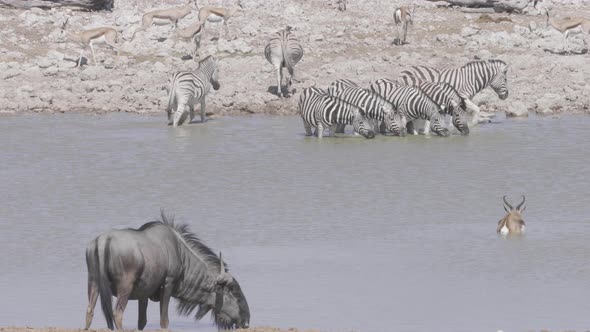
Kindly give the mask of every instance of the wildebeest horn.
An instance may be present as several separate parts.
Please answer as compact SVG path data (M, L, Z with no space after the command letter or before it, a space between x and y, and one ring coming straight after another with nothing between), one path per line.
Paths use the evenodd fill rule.
M521 206L525 203L525 197L526 196L522 195L522 201L521 203L517 205L516 210L520 210Z
M225 273L225 269L224 264L222 257L222 253L220 252L219 256L220 262L220 275L223 275Z
M507 206L511 209L509 210L513 210L513 206L508 203L506 199L506 196L503 196L503 200L506 205Z

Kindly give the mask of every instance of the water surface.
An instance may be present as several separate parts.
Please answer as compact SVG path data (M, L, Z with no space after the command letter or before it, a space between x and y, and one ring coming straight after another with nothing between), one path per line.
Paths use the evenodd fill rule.
M474 128L471 136L429 137L327 138L320 142L305 136L299 117L258 117L228 118L177 128L168 127L162 117L115 114L107 115L29 115L0 118L0 195L3 199L0 218L0 325L83 327L86 304L85 245L97 235L112 228L136 227L159 216L160 207L187 223L212 249L222 252L246 294L252 315L250 324L320 329L324 331L505 331L587 329L590 325L589 213L590 117L532 118L525 120L497 119L495 123ZM495 234L496 223L503 215L501 196L508 195L517 202L520 194L527 194L527 236L516 239L503 239ZM207 319L195 324L190 317L171 316L171 330L215 330ZM131 301L125 313L124 327L136 328L137 302ZM149 307L147 328L159 328L158 305L152 302ZM92 328L106 327L98 306Z

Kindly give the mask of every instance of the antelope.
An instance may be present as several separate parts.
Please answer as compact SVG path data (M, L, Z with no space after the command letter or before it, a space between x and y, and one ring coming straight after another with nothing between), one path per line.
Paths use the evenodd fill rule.
M415 5L413 5L411 12L409 7L404 5L395 9L393 16L394 20L397 30L397 37L398 45L402 45L406 43L406 40L408 24L413 25L413 17L415 10ZM400 33L400 24L403 31L403 41L401 40ZM393 43L395 44L395 39Z
M564 47L564 51L569 54L571 53L568 46L568 38L570 34L584 33L584 39L585 43L588 47L589 44L587 39L590 34L590 19L579 17L569 17L559 20L554 18L550 16L549 10L545 10L546 18L546 26L551 25L555 29L563 34Z
M90 47L95 66L97 63L93 46L94 43L104 43L116 52L117 57L119 55L119 51L116 42L118 34L116 30L110 27L102 27L86 30L79 32L74 32L66 31L66 26L70 18L67 18L63 24L61 30L61 35L66 37L75 42L82 44L86 47ZM84 48L82 48L80 54L76 67L80 66Z
M198 16L199 20L204 28L206 22L210 22L214 23L223 22L224 27L226 36L229 34L228 26L227 25L227 21L239 10L240 6L239 5L229 9L218 7L213 7L209 6L203 7L199 10L199 14Z
M191 13L193 9L198 9L196 0L190 0L185 6L172 8L155 10L144 14L142 17L142 23L141 27L136 30L133 34L131 40L134 39L137 32L147 30L152 24L159 25L172 24L171 28L177 28L178 21Z
M518 204L515 208L507 202L506 196L503 196L504 208L507 213L498 223L497 229L497 233L504 235L513 234L520 234L524 233L525 229L525 223L522 218L522 214L526 208L526 206L521 209L521 208L525 202L525 197L526 196L522 195L522 202Z
M198 21L183 29L176 30L176 36L186 40L191 40L194 44L194 50L192 50L190 55L194 60L199 55L199 51L201 39L203 28L202 24Z

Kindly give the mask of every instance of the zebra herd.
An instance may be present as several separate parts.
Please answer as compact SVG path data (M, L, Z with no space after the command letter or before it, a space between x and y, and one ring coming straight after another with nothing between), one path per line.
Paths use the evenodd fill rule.
M503 100L508 97L507 77L508 66L504 61L493 59L490 60L472 61L459 68L450 68L441 70L426 66L411 66L402 71L398 80L384 79L374 80L367 89L348 79L342 79L332 82L326 91L316 87L307 88L301 93L298 105L298 110L303 120L306 134L311 136L315 127L315 135L322 138L324 129L329 128L330 134L343 133L346 125L353 125L355 132L367 138L373 138L376 132L383 134L389 132L398 136L405 136L407 132L417 135L423 120L423 131L426 135L431 131L442 137L450 136L449 128L451 123L463 135L469 135L468 112L473 114L471 124L479 123L480 109L471 100L476 94L489 86L495 91L499 98ZM194 117L194 104L201 102L201 121L205 123L205 97L211 88L219 89L217 60L210 56L200 61L195 72L185 71L176 72L170 77L168 87L168 122L175 127L183 123L189 114L191 122ZM286 79L287 95L294 76L294 67L303 57L303 48L294 35L291 27L287 26L273 35L264 49L265 57L277 73L277 93L280 98L284 95L282 85L283 79L282 68L286 67L289 75Z
M330 128L330 135L343 132L346 125L353 125L355 132L367 138L373 138L376 132L384 133L388 131L397 136L405 136L407 131L418 135L418 120L425 120L423 133L428 134L430 130L440 136L450 136L446 118L450 115L452 123L462 135L469 135L469 128L467 117L468 109L473 115L472 124L478 122L480 109L470 100L479 92L490 86L503 101L508 97L507 77L508 65L500 60L472 61L462 67L439 70L425 66L412 66L402 72L398 80L379 79L371 83L368 88L362 88L352 80L344 79L332 82L327 91L314 87L306 88L301 94L298 105L307 135L312 136L312 128L316 128L316 135L321 138L325 128Z

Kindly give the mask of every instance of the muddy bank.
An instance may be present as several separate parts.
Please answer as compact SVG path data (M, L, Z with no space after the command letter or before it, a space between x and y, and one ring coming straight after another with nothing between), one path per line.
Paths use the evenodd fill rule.
M392 45L396 30L391 15L398 2L379 1L351 2L344 13L324 0L281 2L281 8L272 0L242 0L244 9L229 21L229 35L227 40L221 25L207 25L200 52L201 57L213 54L220 59L220 90L209 95L207 112L212 116L264 113L271 114L295 114L298 94L281 101L274 93L277 78L264 58L263 51L269 35L288 24L293 27L305 50L304 58L296 67L296 92L312 85L324 87L335 79L348 78L363 83L379 78L395 78L406 65L459 66L475 59L499 58L512 65L509 75L510 98L502 102L489 88L474 98L484 111L508 111L517 115L535 112L541 114L590 112L590 58L581 35L570 35L571 56L562 54L562 34L545 25L545 17L532 10L526 15L464 13L458 9L427 2L418 2L414 25L408 36L410 44L402 46ZM113 12L101 13L69 12L65 10L18 10L0 9L0 102L0 113L35 112L129 112L162 114L167 100L165 87L170 73L195 67L195 62L188 56L192 44L175 36L168 26L155 26L130 40L141 19L141 14L151 8L147 1L136 2L120 0ZM110 49L100 45L95 47L98 66L93 64L90 49L83 53L90 63L74 69L81 47L60 37L61 24L70 16L69 29L75 31L102 26L112 26L119 31L120 57L116 58ZM590 16L590 7L586 0L575 0L553 6L553 12L563 16ZM195 12L179 22L180 28L191 25L197 17ZM234 2L208 1L230 7ZM181 1L165 0L171 7Z

